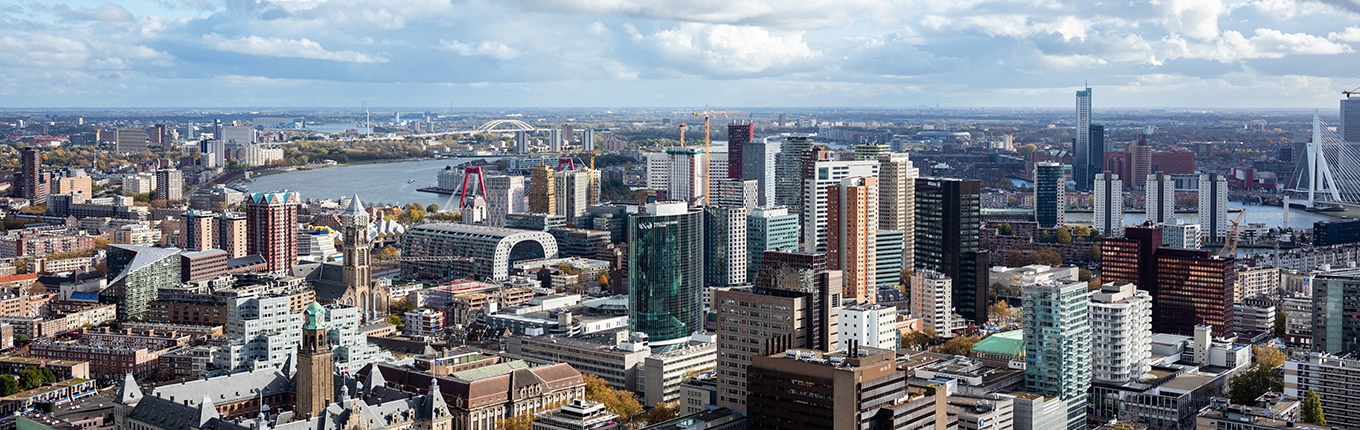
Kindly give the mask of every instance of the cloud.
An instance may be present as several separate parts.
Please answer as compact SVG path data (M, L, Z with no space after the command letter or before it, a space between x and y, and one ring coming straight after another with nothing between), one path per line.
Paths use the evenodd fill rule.
M84 21L123 22L133 21L134 16L122 7L111 3L106 3L97 8L88 8L83 6L76 9L71 9L68 5L61 4L54 6L52 10L57 15L69 20Z
M1360 27L1349 27L1341 32L1329 32L1327 37L1329 40L1341 42L1360 42Z
M634 17L655 20L667 20L696 23L759 25L777 27L783 29L798 29L820 28L848 24L859 14L882 8L884 3L872 0L788 0L777 2L761 0L660 0L644 1L622 0L505 0L505 3L525 11Z
M457 40L441 40L439 45L441 49L458 53L463 56L488 56L500 60L510 60L520 56L520 52L516 49L501 42L495 41L485 41L473 44L461 42Z
M383 56L373 56L355 51L328 51L319 43L306 38L298 39L266 38L252 35L248 37L231 39L214 33L202 36L202 41L210 47L218 50L251 55L286 58L297 58L359 63L385 63L390 60Z
M1221 0L1153 0L1152 5L1160 5L1164 14L1162 22L1165 28L1174 35L1185 35L1192 39L1203 40L1211 40L1219 35L1219 17L1226 10Z
M647 36L640 36L641 40L658 52L660 56L672 64L691 70L687 65L693 63L699 66L697 71L718 76L730 76L756 74L806 61L818 55L802 40L803 32L788 32L774 33L758 27L717 24L684 23L677 27L657 32Z

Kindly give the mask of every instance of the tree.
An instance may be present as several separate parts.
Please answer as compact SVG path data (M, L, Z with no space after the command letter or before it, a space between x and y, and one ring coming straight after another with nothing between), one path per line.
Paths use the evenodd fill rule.
M939 336L937 331L933 328L927 326L921 330L912 332L902 338L901 343L901 347L912 349L926 346L937 341Z
M678 401L674 402L660 402L654 407L646 412L644 419L647 424L656 424L676 418L679 414Z
M1002 301L998 301L994 304L988 307L988 316L989 320L998 321L1005 321L1011 319L1012 312L1008 304L1003 299Z
M974 346L981 338L974 336L960 336L954 338L935 348L935 352L944 354L965 356L969 354Z
M427 213L434 214L432 213L437 213L439 209L438 205L433 203L428 205L425 209Z
M382 261L394 259L398 257L400 253L398 249L390 245L387 245L378 252L374 257L377 260Z
M1034 152L1038 150L1038 145L1030 143L1016 148L1017 153L1023 158L1028 159Z
M1287 332L1287 321L1288 313L1280 310L1276 315L1274 323L1273 333L1275 337L1283 337Z
M1088 281L1092 279L1093 275L1091 271L1087 269L1079 269L1079 281Z
M1321 426L1325 426L1326 422L1322 406L1319 395L1311 388L1306 393L1302 407L1301 416L1302 420L1307 423Z
M16 344L27 344L30 340L30 336L23 334L16 334L14 338Z
M1043 249L1045 250L1039 251L1035 259L1035 264L1041 264L1055 267L1060 266L1064 263L1062 257L1056 250L1050 249Z
M1254 405L1258 397L1267 392L1279 392L1283 390L1283 377L1271 369L1263 368L1258 365L1253 365L1250 369L1232 377L1229 381L1230 399L1232 403L1243 405Z
M594 374L585 374L586 390L586 399L592 401L603 403L608 411L619 416L620 421L627 422L643 414L643 407L638 401L634 393L611 388L606 381Z
M1014 234L1013 227L1008 223L1002 223L997 225L998 234L1004 236L1010 236Z
M398 325L398 326L402 325L402 320L400 316L396 315L390 315L386 318L386 322L390 323L394 325Z
M1056 242L1060 244L1068 244L1072 243L1073 239L1071 232L1066 228L1058 228L1055 237Z
M20 370L19 380L22 390L30 390L42 386L44 382L42 374L34 367L26 367Z
M8 396L20 392L20 388L19 383L13 375L4 375L0 377L0 396Z
M531 430L532 428L533 415L529 413L525 413L504 419L497 420L495 426L496 430Z
M1281 366L1286 359L1286 355L1278 349L1272 346L1255 345L1253 348L1254 361L1256 365L1267 369L1275 369Z

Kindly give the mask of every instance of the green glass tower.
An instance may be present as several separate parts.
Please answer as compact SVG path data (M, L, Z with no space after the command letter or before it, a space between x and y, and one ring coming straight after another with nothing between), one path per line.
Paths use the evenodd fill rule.
M704 284L704 243L703 212L697 208L690 208L685 202L662 202L647 204L645 213L628 218L628 244L629 331L646 333L653 347L662 347L685 342L691 334L702 329L702 295Z

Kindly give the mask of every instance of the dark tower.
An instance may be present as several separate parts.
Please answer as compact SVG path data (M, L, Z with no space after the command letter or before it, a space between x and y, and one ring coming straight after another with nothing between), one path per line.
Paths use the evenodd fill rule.
M742 164L744 147L752 141L754 136L753 124L749 123L736 123L728 125L728 179L743 179L743 168Z
M332 375L334 371L333 353L330 345L325 326L325 309L315 301L304 310L304 321L302 342L299 348L297 370L295 377L296 401L295 414L304 419L317 416L334 400L334 381Z

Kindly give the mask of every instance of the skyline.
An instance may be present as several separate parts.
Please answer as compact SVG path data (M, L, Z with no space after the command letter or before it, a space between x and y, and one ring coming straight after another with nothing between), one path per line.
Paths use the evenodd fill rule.
M540 107L663 107L704 105L788 107L957 108L1070 108L1075 91L1090 83L1095 108L1334 108L1341 91L1360 87L1360 55L1359 3L1354 0L1157 0L1137 5L1048 1L1031 4L987 0L959 3L807 0L783 3L779 11L761 1L668 1L639 6L625 2L515 0L499 3L476 0L426 0L376 6L353 0L188 0L103 2L78 0L54 5L20 3L0 16L9 34L0 38L0 94L9 99L8 108L350 107L367 100L369 106Z

